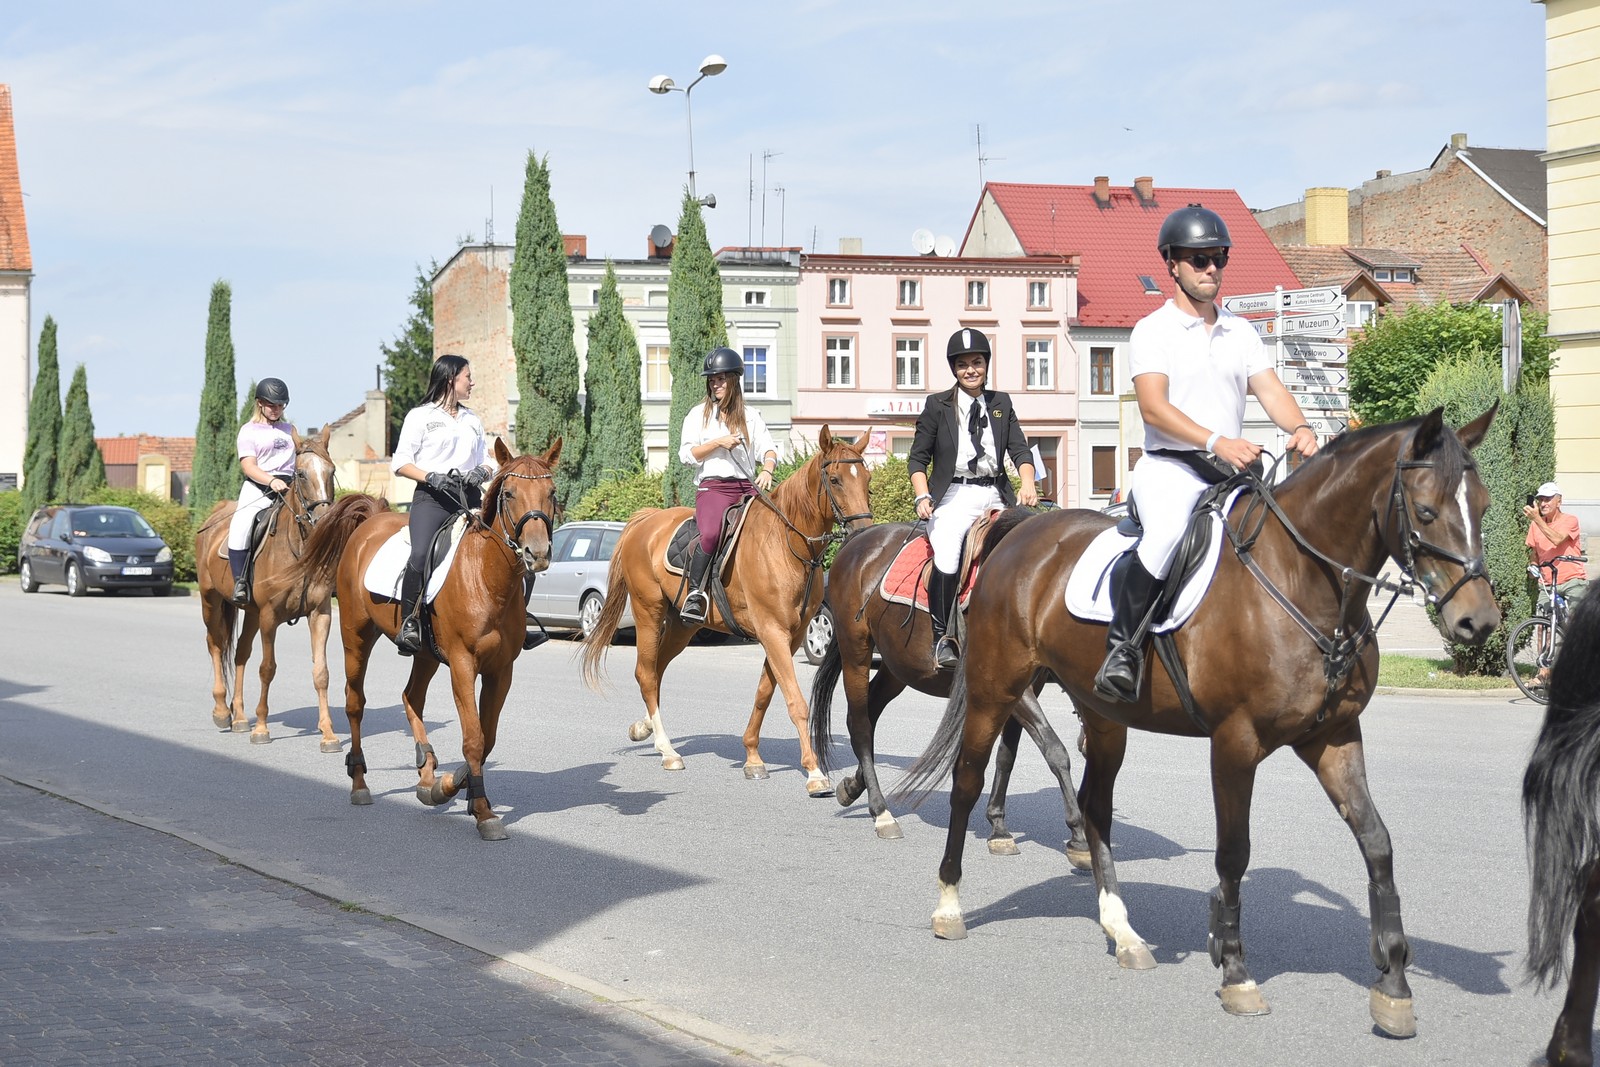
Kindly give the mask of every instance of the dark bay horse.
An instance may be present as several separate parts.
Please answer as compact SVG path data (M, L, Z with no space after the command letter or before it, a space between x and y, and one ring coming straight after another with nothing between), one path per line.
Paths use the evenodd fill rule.
M1600 596L1591 595L1580 602L1568 621L1562 648L1552 670L1545 719L1524 777L1523 796L1530 876L1528 973L1542 985L1555 985L1567 972L1563 946L1569 933L1575 948L1565 1001L1545 1053L1550 1064L1562 1067L1592 1067L1592 1035L1600 976L1600 792L1595 785L1600 779Z
M932 656L932 627L927 613L887 600L877 590L902 546L923 534L920 525L885 522L851 537L839 550L830 569L826 598L834 621L834 640L814 677L811 705L812 740L825 773L831 736L831 710L836 684L843 676L850 743L858 761L858 771L837 784L836 798L846 808L865 792L878 838L899 839L903 833L885 801L877 773L874 745L876 724L888 704L908 687L939 698L948 696L955 672L939 670ZM1048 762L1054 772L1070 766L1070 755L1050 725L1036 697L1046 680L1042 674L1036 685L1023 694L1020 710L1004 726L987 816L991 824L990 852L1003 855L1015 854L1016 845L1003 820L1006 788L1021 732L1025 727L1039 748L1057 750ZM1059 778L1071 837L1066 850L1074 865L1087 870L1090 863L1080 812L1069 775ZM1020 508L1004 512L986 534L976 557L980 564L998 541L1031 513ZM871 670L875 651L881 660L875 673Z
M327 449L331 426L315 437L294 436L296 455L295 471L281 509L254 564L251 604L240 610L231 601L235 581L224 553L235 501L219 501L196 535L195 558L201 608L213 667L213 721L219 730L246 731L243 690L244 673L257 633L261 636L262 658L259 670L261 689L250 739L253 744L269 744L268 693L277 668L275 638L279 625L303 618L308 620L322 753L342 750L332 728L328 699L327 641L331 625L332 583L288 576L320 517L334 501L334 466ZM226 662L231 650L233 663L231 712Z
M792 660L821 596L820 566L834 526L854 530L870 523L870 472L862 458L868 435L854 442L834 436L825 425L819 435L817 452L766 497L753 500L725 577L728 601L738 626L761 643L766 656L743 742L746 750L745 775L749 780L769 777L759 751L760 728L775 689L780 688L798 735L808 794L827 795L833 788L819 767L807 729L808 711ZM605 610L583 645L583 675L593 688L600 688L600 666L630 600L636 624L636 677L649 717L631 724L629 737L638 742L652 735L666 770L684 770L684 763L663 728L659 705L660 680L668 664L686 647L698 626L683 621L674 606L683 580L665 568L664 559L669 540L693 509L680 508L637 511L622 532L613 552ZM714 596L706 626L732 633Z
M1079 620L1067 611L1062 590L1085 546L1112 521L1096 512L1056 511L1025 522L998 544L980 574L968 611L968 638L961 669L936 738L908 773L903 792L924 795L954 767L950 821L933 929L942 938L966 936L958 894L965 829L997 733L1041 669L1061 680L1085 721L1087 756L1080 793L1100 902L1100 921L1123 967L1152 968L1155 959L1129 923L1109 849L1115 779L1124 757L1129 728L1208 738L1218 839L1208 941L1212 962L1223 969L1221 1004L1230 1014L1264 1014L1269 1009L1244 965L1239 888L1250 857L1249 818L1256 767L1272 751L1288 745L1312 771L1357 840L1370 878L1371 954L1382 975L1370 992L1369 1009L1380 1030L1399 1037L1416 1033L1406 966L1410 956L1393 875L1391 840L1368 790L1359 717L1375 690L1379 656L1366 606L1375 576L1387 557L1423 586L1451 640L1479 644L1500 623L1500 612L1483 569L1482 517L1489 500L1469 451L1483 441L1495 407L1457 432L1444 425L1441 410L1403 422L1357 430L1334 440L1277 488L1275 510L1246 495L1230 510L1229 523L1249 561L1225 547L1208 595L1175 638L1193 700L1192 711L1152 654L1135 704L1112 703L1096 695L1092 681L1105 653L1105 626Z
M493 811L484 788L484 765L495 744L498 723L525 634L524 576L547 569L556 496L552 473L563 445L559 437L545 455L514 457L498 438L493 452L500 468L484 488L484 506L471 516L441 590L432 602L432 636L448 669L462 736L464 765L441 775L422 718L428 687L441 663L426 645L413 658L402 700L414 739L419 777L415 795L425 804L441 806L464 788L482 840L503 840L507 836L503 822ZM407 515L384 512L372 497L343 497L308 546L300 567L320 580L335 575L345 656L346 706L352 738L345 765L352 780L351 804L371 805L360 726L366 704L364 681L368 663L381 638L395 636L401 623L400 602L373 594L364 587L364 575L376 551L407 523Z

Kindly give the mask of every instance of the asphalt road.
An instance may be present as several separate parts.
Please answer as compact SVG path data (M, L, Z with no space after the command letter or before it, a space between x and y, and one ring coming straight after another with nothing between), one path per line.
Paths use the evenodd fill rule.
M0 776L199 845L244 866L490 954L512 966L767 1062L881 1065L1121 1063L1403 1065L1530 1063L1539 1056L1560 1003L1521 983L1527 887L1517 789L1543 709L1504 697L1379 696L1364 716L1369 776L1395 844L1420 1036L1404 1043L1375 1036L1368 1016L1367 881L1354 841L1293 754L1277 753L1259 772L1243 924L1249 963L1274 1014L1250 1020L1223 1014L1204 941L1214 839L1205 744L1136 733L1119 783L1115 848L1132 923L1154 948L1157 970L1120 971L1099 928L1092 879L1065 863L1060 795L1036 753L1020 756L1009 811L1021 855L989 857L976 813L963 888L970 939L939 943L928 930L948 808L943 791L901 818L905 839L879 842L864 811L805 796L793 728L776 700L761 746L773 777L745 782L740 741L761 658L755 646L694 646L667 672L663 712L688 769L674 774L624 731L640 713L630 644L612 648L606 694L583 688L569 640L523 655L487 778L488 794L510 829L507 842L481 843L460 803L430 810L413 797L412 747L398 703L405 661L385 654L370 672L366 748L375 805L351 807L341 756L319 753L304 627L282 633L270 746L211 726L208 663L195 599L24 596L12 580L0 585ZM942 704L912 695L895 703L880 723L879 756L889 782L920 751ZM426 717L433 743L448 766L460 735L446 685L436 679ZM1068 702L1057 692L1044 701L1064 733L1073 729ZM247 896L232 904L237 922L248 923L260 902ZM0 865L0 892L16 877Z

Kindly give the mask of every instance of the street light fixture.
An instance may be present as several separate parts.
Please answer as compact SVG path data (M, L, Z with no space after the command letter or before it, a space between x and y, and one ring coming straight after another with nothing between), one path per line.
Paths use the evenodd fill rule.
M696 197L695 170L693 153L692 108L690 97L693 88L707 77L718 75L727 68L727 63L720 55L712 54L706 57L699 66L699 75L688 87L679 88L669 75L656 75L649 80L648 87L653 94L664 95L676 91L685 95L688 130L689 162L688 178L691 197L704 206L715 207L715 196L710 194L704 199Z

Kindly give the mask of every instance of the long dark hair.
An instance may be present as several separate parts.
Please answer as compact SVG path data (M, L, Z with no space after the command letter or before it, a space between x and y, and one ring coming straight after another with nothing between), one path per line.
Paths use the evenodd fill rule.
M454 354L444 354L437 358L431 369L427 390L422 403L441 404L449 396L454 379L469 365L469 361L464 357Z
M706 397L703 407L703 425L707 425L714 410L729 430L742 436L748 437L741 375L733 375L725 401L719 405L714 394L713 375L705 378ZM752 450L755 446L753 442L746 442Z

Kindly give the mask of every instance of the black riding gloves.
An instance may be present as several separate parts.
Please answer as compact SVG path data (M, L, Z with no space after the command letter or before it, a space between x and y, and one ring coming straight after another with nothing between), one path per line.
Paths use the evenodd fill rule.
M487 465L480 465L467 472L464 479L467 486L474 488L481 487L490 477L492 473Z

